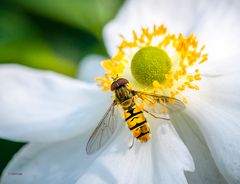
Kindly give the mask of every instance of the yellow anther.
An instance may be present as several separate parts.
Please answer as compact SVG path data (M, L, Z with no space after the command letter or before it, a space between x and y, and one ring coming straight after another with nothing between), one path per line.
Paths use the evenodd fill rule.
M177 88L177 89L181 91L184 91L185 90L185 86L183 85Z
M184 104L187 104L188 102L186 98L182 96L182 100Z
M190 82L194 81L194 77L190 75L191 76L187 76L188 81Z
M198 72L198 74L195 74L194 79L197 80L201 80L201 76Z

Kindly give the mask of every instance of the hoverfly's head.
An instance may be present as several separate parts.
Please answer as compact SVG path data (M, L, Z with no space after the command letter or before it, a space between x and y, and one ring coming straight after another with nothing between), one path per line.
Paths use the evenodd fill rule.
M112 84L111 85L111 91L113 91L122 86L127 85L125 84L129 83L127 79L123 78L119 78L115 80L114 80Z

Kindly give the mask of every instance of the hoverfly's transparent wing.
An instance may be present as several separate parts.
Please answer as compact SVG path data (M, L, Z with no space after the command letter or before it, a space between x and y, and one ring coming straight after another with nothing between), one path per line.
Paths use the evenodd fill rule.
M89 139L87 144L86 149L87 154L92 154L96 152L103 146L104 146L113 134L115 131L117 127L118 114L118 110L115 108L116 102L115 104L115 100L108 109L107 111L97 126Z
M138 98L140 98L140 102L138 103L143 103L143 105L148 107L148 111L151 113L153 113L160 114L165 112L170 113L185 109L185 106L183 102L175 98L170 97L166 96L158 95L151 93L144 92L138 91L133 91L133 94L137 95Z

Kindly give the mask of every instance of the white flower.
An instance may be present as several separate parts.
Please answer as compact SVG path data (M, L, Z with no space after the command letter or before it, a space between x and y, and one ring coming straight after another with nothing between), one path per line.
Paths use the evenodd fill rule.
M240 15L238 11L239 3L234 1L217 1L213 2L193 1L186 1L129 0L123 6L116 18L105 27L104 34L106 45L112 55L118 42L118 34L128 35L132 28L137 29L141 26L148 26L165 23L172 32L188 34L194 31L202 42L206 43L209 55L209 60L201 70L206 75L200 84L201 90L192 94L188 94L188 103L185 111L171 115L171 121L159 122L148 116L148 121L151 122L152 136L151 140L146 144L136 143L131 151L127 148L131 135L123 122L110 144L95 155L87 156L85 149L87 140L111 102L110 94L103 93L94 83L81 82L52 73L39 71L16 65L0 65L0 136L6 139L30 142L20 152L16 154L5 170L2 176L2 183L120 183L152 183L173 184L192 183L197 184L240 183L240 135L239 108L240 104L239 55L239 35L240 27L238 23ZM87 75L93 78L97 75L95 70L87 72ZM10 173L21 173L21 175L15 175Z

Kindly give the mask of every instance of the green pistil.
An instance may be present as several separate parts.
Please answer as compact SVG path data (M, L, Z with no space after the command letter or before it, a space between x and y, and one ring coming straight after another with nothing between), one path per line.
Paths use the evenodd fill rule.
M157 80L160 84L165 82L166 80L165 74L166 74L170 71L171 67L171 60L165 51L159 48L155 47L147 47L140 49L134 56L131 63L131 71L136 81L145 86L147 86L151 85L153 81Z

